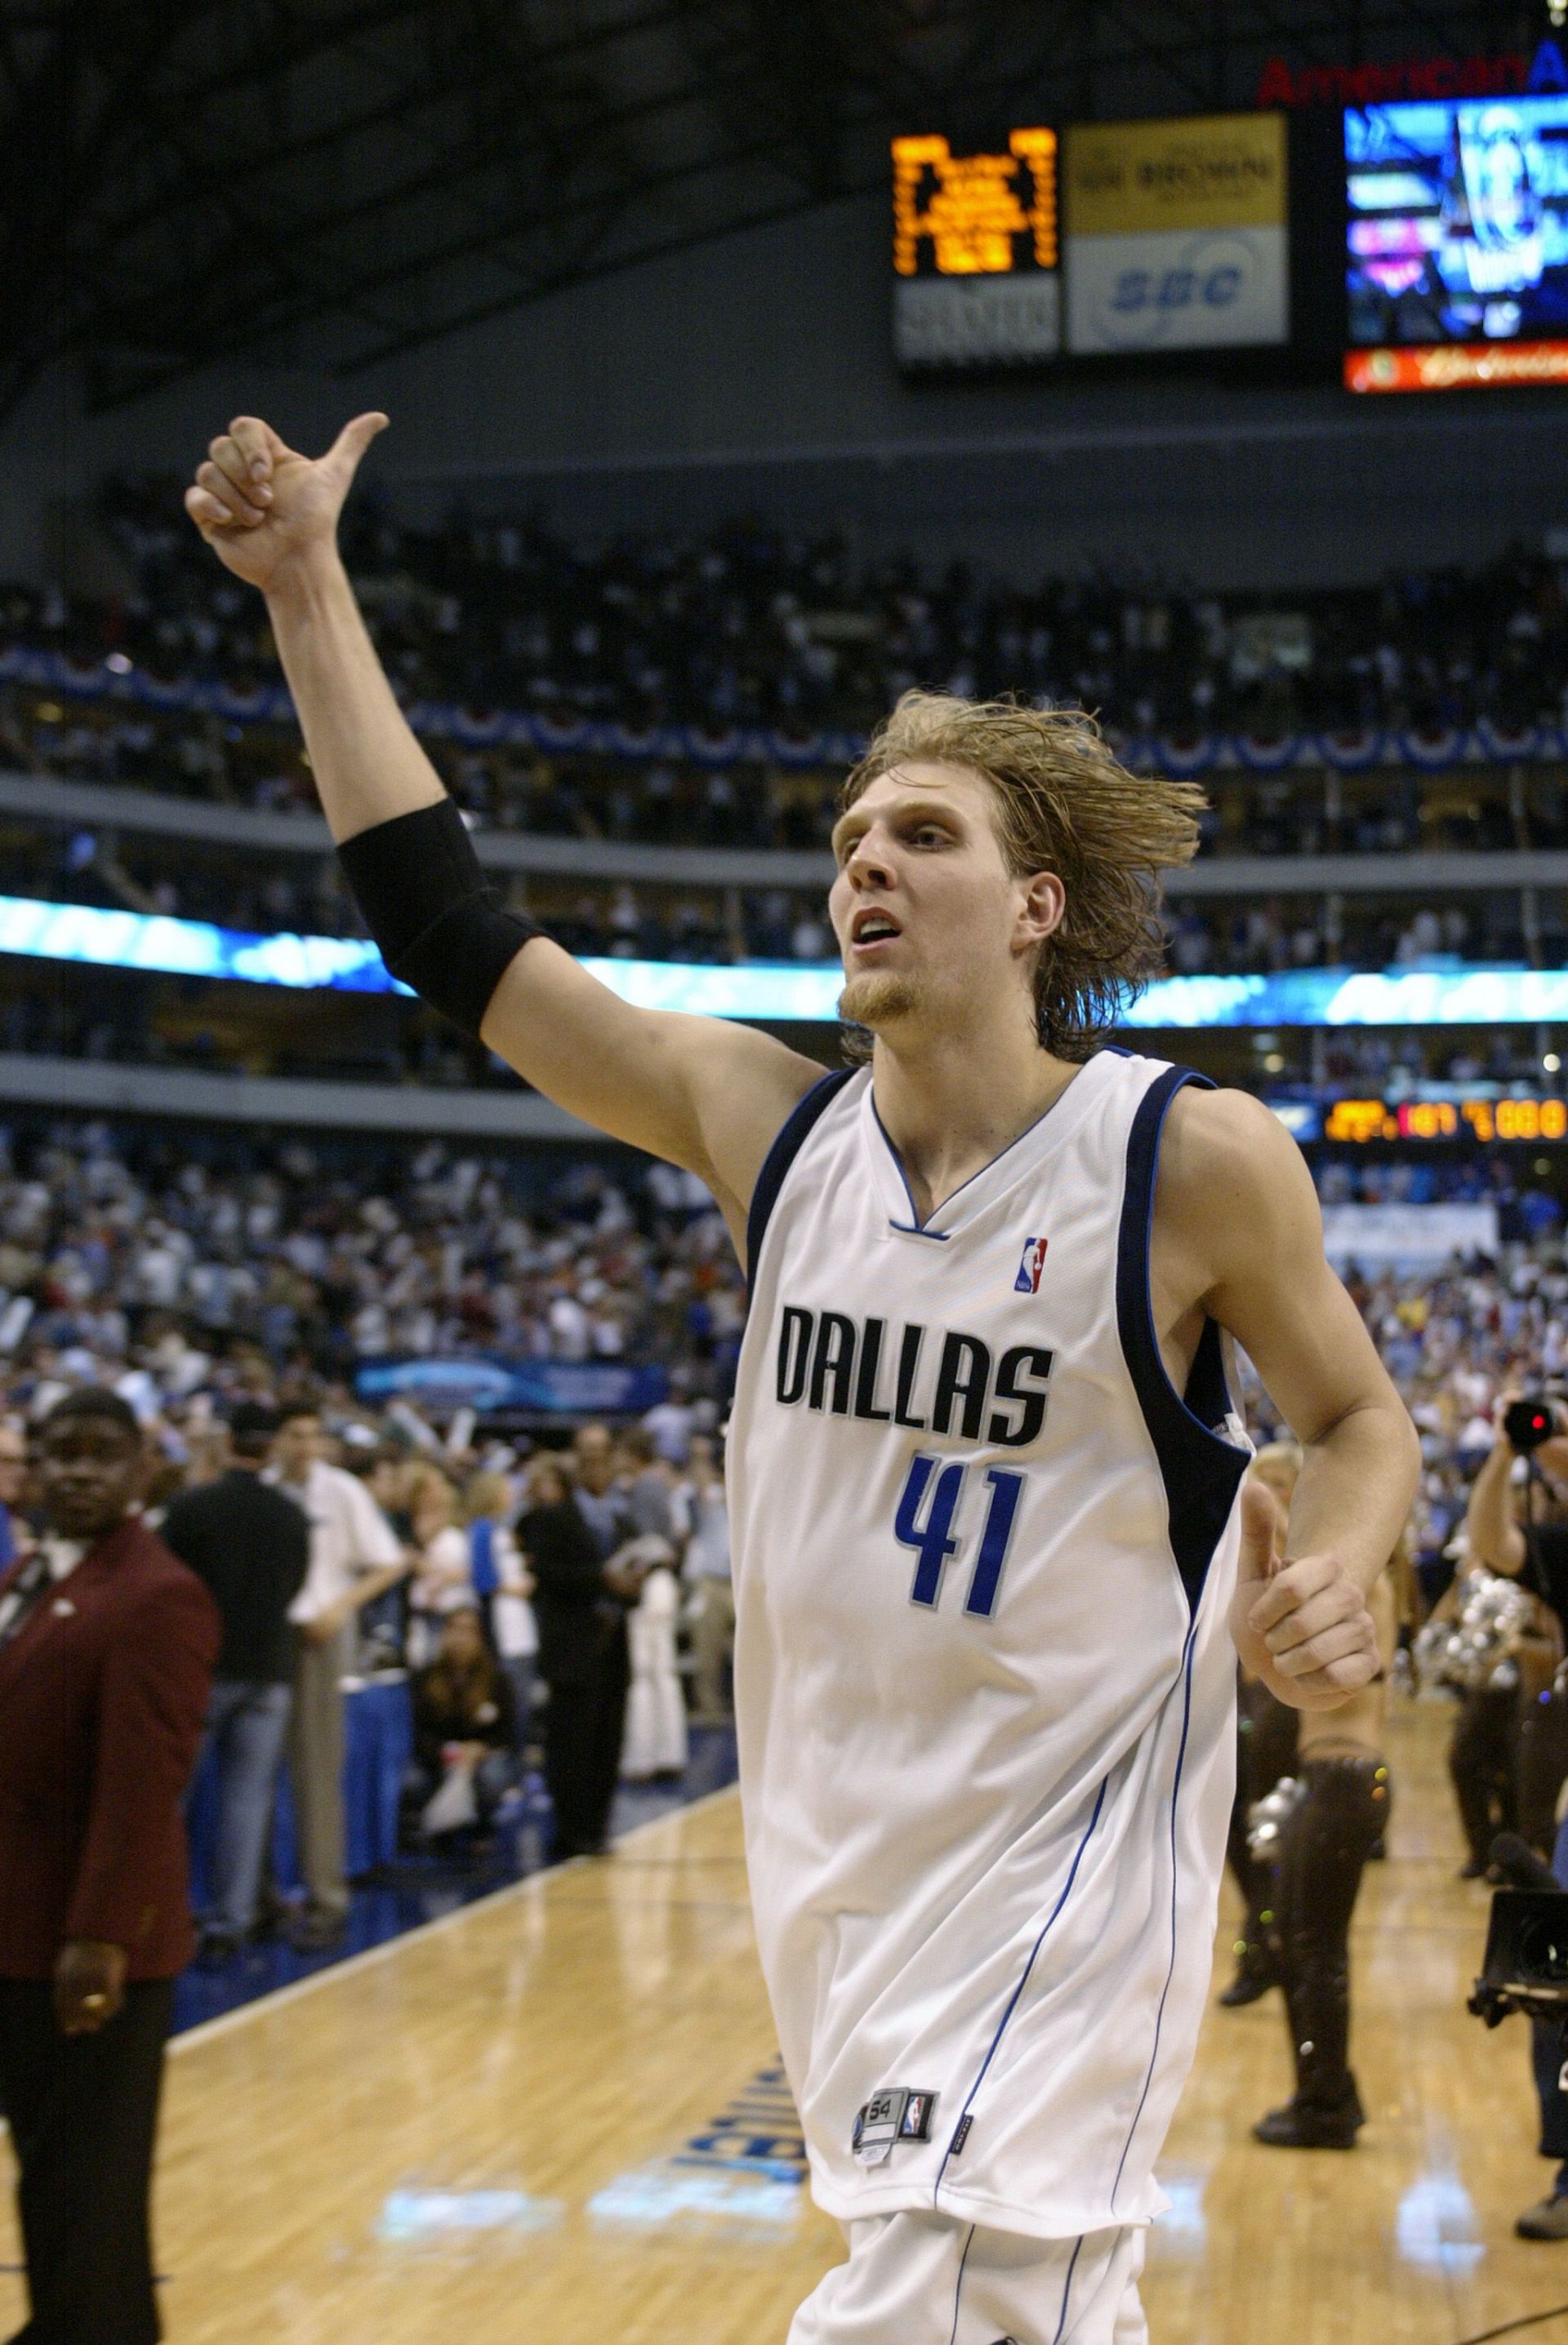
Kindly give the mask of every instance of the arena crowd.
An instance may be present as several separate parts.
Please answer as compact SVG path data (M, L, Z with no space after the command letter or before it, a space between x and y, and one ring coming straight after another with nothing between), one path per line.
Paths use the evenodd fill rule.
M623 537L592 548L568 543L540 517L491 522L455 514L438 529L410 529L367 494L349 511L344 550L396 683L412 697L468 700L474 707L556 706L630 723L869 727L906 687L918 683L974 698L1010 689L1097 708L1125 731L1286 731L1391 725L1438 729L1488 716L1509 727L1562 712L1568 685L1568 605L1561 564L1520 548L1482 570L1401 574L1377 588L1226 596L1181 581L1087 574L1010 585L960 560L933 577L909 554L857 562L843 535L796 536L751 518L684 540ZM271 654L258 613L204 563L170 482L116 480L105 489L101 519L135 585L106 639L104 613L62 611L52 626L76 652L117 648L167 674L200 666L268 672ZM14 597L12 625L42 632L52 614Z

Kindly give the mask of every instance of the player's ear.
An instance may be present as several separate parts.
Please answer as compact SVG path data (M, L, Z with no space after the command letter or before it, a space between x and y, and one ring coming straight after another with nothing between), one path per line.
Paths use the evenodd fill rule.
M1020 912L1020 941L1026 945L1038 945L1060 926L1066 909L1066 888L1057 874L1046 871L1034 874L1027 880Z

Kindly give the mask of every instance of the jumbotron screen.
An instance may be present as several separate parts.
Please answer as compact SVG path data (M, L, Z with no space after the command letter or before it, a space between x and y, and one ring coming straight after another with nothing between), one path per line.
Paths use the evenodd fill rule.
M1344 119L1348 223L1346 383L1358 391L1416 391L1568 381L1568 95L1390 104L1347 110Z

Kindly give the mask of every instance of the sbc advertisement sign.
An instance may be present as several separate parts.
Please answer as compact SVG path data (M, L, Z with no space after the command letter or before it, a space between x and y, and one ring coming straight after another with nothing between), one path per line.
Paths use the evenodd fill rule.
M1283 344L1290 332L1286 124L1282 115L1259 115L1074 127L1066 134L1065 171L1067 348L1079 355Z

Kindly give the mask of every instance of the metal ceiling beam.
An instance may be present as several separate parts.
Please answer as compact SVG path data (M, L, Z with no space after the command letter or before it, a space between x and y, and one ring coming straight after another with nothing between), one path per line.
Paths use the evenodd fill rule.
M1110 110L1245 103L1241 76L1281 46L1315 62L1409 45L1465 50L1533 30L1512 0L1088 0L1045 12L1028 0L626 0L584 25L572 0L464 0L435 27L425 0L279 0L268 15L230 0L0 0L0 411L47 358L66 348L107 351L131 391L334 316L370 329L353 365L553 289L875 183L882 162L867 140L916 120L956 132L1017 107L1065 119ZM613 208L679 194L676 215L627 235ZM439 279L488 253L511 284L488 289ZM257 142L236 152L232 100L252 91ZM313 126L308 109L349 83L352 109ZM390 139L420 150L387 161Z

